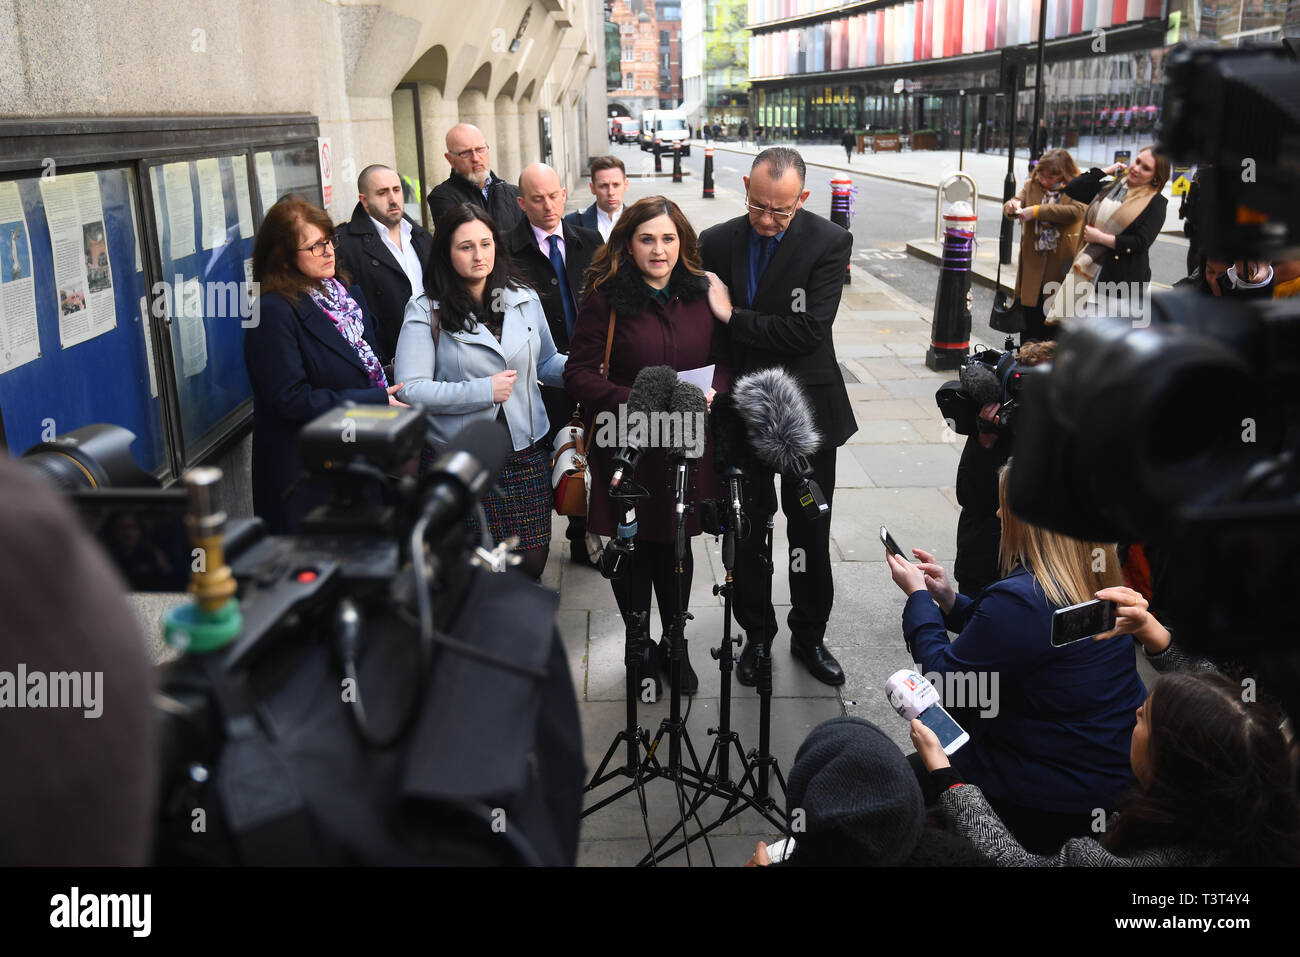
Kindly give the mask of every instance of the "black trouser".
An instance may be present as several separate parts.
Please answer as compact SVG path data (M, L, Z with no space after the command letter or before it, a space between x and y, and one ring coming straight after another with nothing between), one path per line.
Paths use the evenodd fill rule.
M676 583L674 543L643 542L638 540L635 544L631 564L623 578L611 582L620 611L626 621L629 615L636 612L647 612L647 635L650 632L649 614L652 588L658 605L663 634L667 634L671 629L675 608L673 587ZM681 581L682 609L687 611L693 571L693 556L688 544L684 559Z
M1023 345L1030 340L1056 340L1059 330L1059 325L1049 325L1045 323L1044 300L1040 290L1038 301L1034 306L1024 306L1022 301L1021 307L1025 320L1025 330L1020 335L1019 345Z
M806 646L822 641L835 596L829 552L830 514L810 522L795 496L799 482L784 476L781 483L781 507L786 517L789 552L783 569L788 569L792 607L787 620L792 640ZM776 505L773 475L746 476L744 506L749 534L737 543L734 610L736 619L751 640L771 640L777 632L776 616L767 591L766 573L761 562L766 519ZM811 458L812 478L818 483L828 506L832 504L835 480L836 448L822 450ZM773 555L774 576L783 572L781 558Z

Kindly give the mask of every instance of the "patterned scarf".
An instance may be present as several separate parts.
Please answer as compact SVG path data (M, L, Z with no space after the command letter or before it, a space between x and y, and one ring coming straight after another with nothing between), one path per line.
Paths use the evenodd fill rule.
M340 334L356 352L364 364L372 385L387 389L388 383L381 364L368 342L364 338L364 321L360 307L348 294L343 285L333 278L322 280L320 287L310 290L310 297L328 316Z
M1057 250L1060 234L1059 228L1054 224L1038 218L1035 222L1035 230L1034 249L1038 252L1053 252ZM1054 190L1045 190L1039 204L1043 206L1048 206L1058 203L1063 193L1063 184Z

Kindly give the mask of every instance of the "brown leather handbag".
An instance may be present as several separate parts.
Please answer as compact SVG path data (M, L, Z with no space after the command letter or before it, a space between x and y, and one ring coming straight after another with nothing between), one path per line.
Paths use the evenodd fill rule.
M581 407L574 410L570 423L559 431L555 440L553 456L551 462L555 510L558 514L570 516L583 516L587 514L588 483L587 472L588 467L584 425ZM611 307L604 358L600 372L603 378L608 378L609 365L615 321L615 312Z

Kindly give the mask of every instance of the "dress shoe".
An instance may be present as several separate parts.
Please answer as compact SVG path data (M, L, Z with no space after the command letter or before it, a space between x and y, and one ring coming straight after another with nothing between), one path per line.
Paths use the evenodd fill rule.
M757 682L756 663L756 643L752 641L747 641L739 657L734 673L734 677L739 684L748 687L755 687Z
M838 686L844 683L845 677L840 665L821 640L814 642L802 642L792 638L791 643L791 655L803 663L813 677L827 685Z
M681 666L681 693L690 696L695 694L698 690L698 678L691 665L689 658L689 644L682 659ZM671 680L670 670L671 664L671 641L666 635L658 646L658 655L660 668L666 679Z

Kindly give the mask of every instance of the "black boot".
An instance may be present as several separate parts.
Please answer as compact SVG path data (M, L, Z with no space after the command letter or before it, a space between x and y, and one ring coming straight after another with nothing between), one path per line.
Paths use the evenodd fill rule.
M681 693L690 696L694 695L698 690L698 678L690 663L689 656L689 645L687 645L681 661ZM670 680L671 656L671 640L666 634L658 646L658 654L660 667L665 678Z

